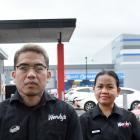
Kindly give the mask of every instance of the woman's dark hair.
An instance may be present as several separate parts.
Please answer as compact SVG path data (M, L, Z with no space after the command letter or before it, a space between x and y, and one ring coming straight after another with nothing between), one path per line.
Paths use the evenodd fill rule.
M98 77L102 75L108 75L113 77L116 81L117 88L118 86L119 88L119 79L117 75L114 71L110 71L104 70L100 72L96 75L95 79L94 84L95 87Z

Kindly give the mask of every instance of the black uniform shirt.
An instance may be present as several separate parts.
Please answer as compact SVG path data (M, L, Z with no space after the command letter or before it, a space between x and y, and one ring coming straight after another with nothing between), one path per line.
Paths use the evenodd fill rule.
M73 108L69 105L64 102L53 97L52 97L44 92L43 97L39 105L35 107L28 107L24 105L21 98L17 92L12 98L4 101L5 102L0 103L0 140L81 140L82 136L80 127L80 123L77 115Z
M82 127L83 135L83 140L140 140L140 125L137 120L135 116L135 115L128 111L118 107L116 105L114 106L112 114L107 118L105 115L103 115L98 105L97 106L88 112L87 112L80 117Z

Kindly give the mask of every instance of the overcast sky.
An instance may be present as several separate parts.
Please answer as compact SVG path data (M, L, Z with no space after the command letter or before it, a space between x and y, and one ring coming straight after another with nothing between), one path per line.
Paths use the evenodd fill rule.
M132 34L140 34L140 0L0 0L0 20L21 19L45 19L68 18L76 18L77 20L76 24L76 28L69 43L64 43L65 46L64 49L65 54L64 55L65 60L64 63L67 64L85 64L85 56L89 57L88 58L88 63L94 63L93 58L94 60L94 54L106 46L114 39L121 34L125 33ZM13 65L13 60L14 52L24 44L0 44L0 48L10 57L5 61L5 65ZM50 44L46 43L42 45L48 52L50 59L50 64L57 64L56 47L57 43Z

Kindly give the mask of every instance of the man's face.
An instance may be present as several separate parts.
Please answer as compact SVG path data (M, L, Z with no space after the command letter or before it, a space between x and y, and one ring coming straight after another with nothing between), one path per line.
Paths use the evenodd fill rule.
M43 55L33 52L27 52L20 54L20 55L17 62L16 69L12 74L13 77L16 84L17 88L19 92L22 96L38 96L42 95L43 91L45 90L46 82L50 79L51 75L46 66L45 61Z

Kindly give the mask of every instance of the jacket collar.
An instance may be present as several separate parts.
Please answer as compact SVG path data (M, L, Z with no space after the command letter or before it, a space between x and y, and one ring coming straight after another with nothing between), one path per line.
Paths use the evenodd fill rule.
M53 97L50 95L49 95L45 90L42 96L41 100L39 104L42 105L47 103L48 102L52 101L56 101L57 98ZM23 103L24 105L23 100L18 91L16 91L14 95L10 98L10 103L15 103L16 102Z
M93 114L92 115L92 117L93 119L99 116L102 116L103 115L101 109L100 110L98 103L89 113ZM119 108L115 103L112 111L112 114L111 115L115 114L118 115L122 116L123 114L123 112L121 108Z

